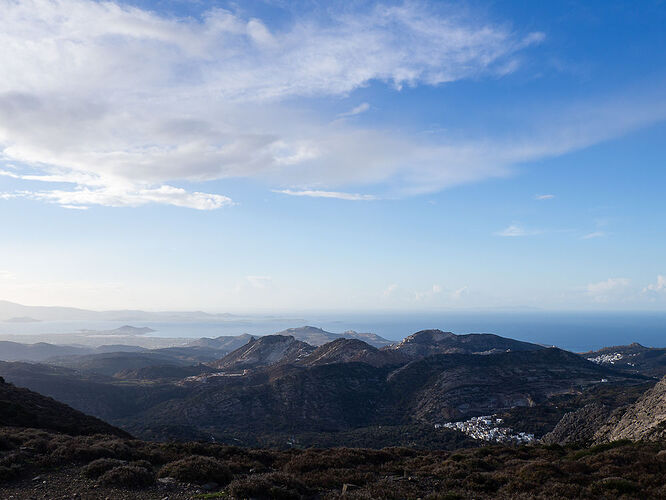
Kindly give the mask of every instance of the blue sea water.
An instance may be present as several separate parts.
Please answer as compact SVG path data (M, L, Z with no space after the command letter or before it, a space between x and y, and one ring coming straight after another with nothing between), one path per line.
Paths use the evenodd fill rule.
M151 335L162 337L212 337L247 333L255 335L271 334L288 328L309 325L320 327L328 331L339 333L348 330L374 333L391 340L399 340L410 334L423 329L435 328L456 333L492 333L521 340L559 347L578 352L596 349L606 346L628 344L634 342L653 347L666 347L666 312L585 312L573 313L541 312L476 312L386 313L302 313L294 315L233 317L225 321L209 322L130 322L131 326L142 327L147 326L157 331ZM0 335L10 335L73 333L81 329L100 330L110 330L125 324L117 322L49 321L45 322L20 324L0 323Z

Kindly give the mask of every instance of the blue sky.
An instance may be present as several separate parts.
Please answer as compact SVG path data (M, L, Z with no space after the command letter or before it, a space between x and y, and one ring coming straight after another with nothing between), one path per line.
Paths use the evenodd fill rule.
M66 305L92 308L199 309L221 311L529 309L575 310L662 309L666 306L666 33L666 2L339 2L173 2L0 1L0 228L0 298L35 305Z

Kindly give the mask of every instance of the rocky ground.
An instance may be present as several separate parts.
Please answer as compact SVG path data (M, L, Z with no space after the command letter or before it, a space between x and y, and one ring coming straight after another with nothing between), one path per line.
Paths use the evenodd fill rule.
M97 481L82 477L79 467L72 466L56 471L40 474L31 478L25 478L0 486L0 497L4 500L97 500L101 499L116 500L134 500L139 498L149 500L181 500L197 498L205 498L209 492L202 488L185 483L171 482L158 482L152 486L138 489L130 488L100 486Z

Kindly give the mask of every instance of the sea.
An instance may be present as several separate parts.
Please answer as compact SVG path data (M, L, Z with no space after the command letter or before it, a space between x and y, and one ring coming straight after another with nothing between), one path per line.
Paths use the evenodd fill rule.
M578 352L583 352L607 346L622 345L636 342L649 347L666 347L666 312L459 312L384 313L312 312L286 315L231 316L221 321L203 322L152 322L46 321L30 323L0 323L0 338L7 336L38 335L70 334L84 330L108 331L127 324L137 327L148 327L156 331L151 336L173 338L191 338L239 335L245 333L256 335L272 334L288 328L310 325L335 333L351 330L375 333L387 339L397 341L422 329L440 329L458 334L471 333L490 333Z

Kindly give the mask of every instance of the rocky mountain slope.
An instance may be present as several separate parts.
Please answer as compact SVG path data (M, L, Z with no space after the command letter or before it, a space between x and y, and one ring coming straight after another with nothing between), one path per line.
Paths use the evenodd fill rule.
M661 441L666 439L666 376L651 389L646 392L637 402L630 406L621 414L612 419L599 429L595 436L596 442L616 441L622 439L628 439L634 441Z
M293 336L277 335L270 335L257 338L251 338L249 342L243 346L210 365L215 368L227 371L241 371L261 367L265 367L280 363L294 363L313 352L315 348L307 343L297 340Z
M153 364L94 372L94 367L79 369L21 363L0 363L0 374L14 382L55 398L83 411L129 429L133 433L152 438L224 438L224 436L293 434L349 431L376 426L427 425L478 415L497 413L513 408L535 408L556 397L576 394L593 387L644 383L647 377L618 371L604 365L591 362L575 354L491 335L459 335L431 330L415 334L396 347L377 348L359 340L339 338L316 348L293 337L279 335L260 337L205 367L194 363ZM182 349L208 349L202 346L175 348L174 355ZM158 353L136 352L136 357Z
M556 395L572 393L601 384L644 382L641 376L621 374L587 361L576 355L554 348L483 355L444 354L432 356L400 366L378 363L374 366L366 362L307 363L316 358L317 350L299 364L278 364L267 368L251 371L244 376L208 378L205 384L194 382L185 384L187 391L184 397L166 401L126 420L129 429L139 434L143 434L147 422L156 425L199 426L214 435L226 432L242 432L265 433L334 432L375 425L397 425L411 423L436 423L472 415L495 413L511 407L536 405ZM320 353L337 352L338 341ZM369 345L365 350L372 353Z
M313 366L340 363L364 363L376 367L380 367L388 365L400 365L405 363L410 360L400 352L383 350L378 349L361 340L341 338L323 345L319 347L308 356L299 361L299 364L306 366Z
M4 379L0 376L0 426L39 428L76 435L110 434L122 437L129 437L129 434L98 419L84 414L64 404L29 390L6 383Z
M612 411L609 407L599 403L590 403L579 409L565 414L552 431L547 434L542 438L542 442L546 444L558 444L562 445L571 444L590 444L594 441L596 432L608 421Z
M450 332L444 332L440 330L423 330L409 336L400 342L385 348L400 352L412 358L420 358L436 354L487 354L511 351L531 351L545 348L539 345L498 336L491 334L471 334L457 335Z

